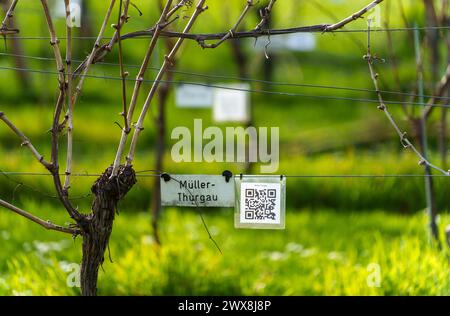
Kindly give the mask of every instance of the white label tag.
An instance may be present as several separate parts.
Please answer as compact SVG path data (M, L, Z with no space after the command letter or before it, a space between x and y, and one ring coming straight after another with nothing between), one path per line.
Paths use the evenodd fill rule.
M227 183L225 177L212 175L170 175L171 178L168 182L161 178L161 202L162 206L174 206L197 207L233 207L235 201L234 182L231 178Z
M184 84L177 87L175 96L176 102L177 107L184 108L208 108L212 106L213 102L214 93L214 89L209 87L200 86L194 85Z
M250 97L248 91L251 87L247 84L232 84L225 85L220 85L230 89L225 89L217 88L214 96L213 117L215 122L240 122L245 123L250 120Z
M246 176L241 179L237 177L235 178L237 195L235 221L236 228L255 228L278 229L284 229L285 225L285 178L278 176L256 177Z
M309 33L297 33L295 34L287 34L281 35L271 38L270 44L267 48L268 52L283 52L287 51L298 52L308 52L316 50L316 35ZM255 49L260 51L266 49L267 42L264 40L262 40L257 42Z

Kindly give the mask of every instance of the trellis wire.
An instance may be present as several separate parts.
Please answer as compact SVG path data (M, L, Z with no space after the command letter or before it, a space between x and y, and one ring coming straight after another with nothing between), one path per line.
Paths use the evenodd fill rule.
M327 175L308 175L283 175L283 177L294 179L381 179L404 178L414 179L421 178L448 178L448 176L440 174L433 174L429 175L421 174L381 174L377 175L363 174ZM32 186L11 178L10 176L24 176L29 177L52 176L50 173L33 172L11 171L0 171L0 174L6 177L7 180L16 184L16 186L13 190L12 195L12 201L15 201L16 192L20 187L24 187L42 196L54 199L58 199L57 195L52 195L36 188ZM145 173L154 170L144 170L140 171L136 171L136 177L141 178L151 178L160 177L164 174L168 174L166 172L150 173ZM102 175L98 173L75 173L71 175L76 178L84 177L99 177ZM88 198L93 195L90 193L70 198L70 200L80 200ZM259 177L272 176L274 175L251 175L253 177ZM234 175L234 177L248 177L249 175ZM64 172L59 175L64 177Z
M355 179L362 178L422 178L427 177L444 178L448 178L448 176L441 174L426 175L422 174L365 174L325 175L283 175L284 177L289 178L357 178ZM0 174L6 175L25 176L52 176L48 173L32 172L10 171L0 171ZM152 173L144 173L137 171L136 173L136 177L148 178L149 177L159 177L163 174L168 172ZM74 177L98 177L102 175L99 173L75 173L71 175ZM250 175L252 176L262 176L260 177L268 176L272 176L269 174L267 175ZM64 172L59 175L64 176ZM244 177L249 175L242 175Z
M371 174L355 174L333 175L305 175L282 175L286 178L297 179L372 179L383 179L402 178L410 179L433 178L448 178L448 176L441 174L432 174L428 175L424 174L381 174L377 175ZM58 199L57 195L52 195L34 187L12 178L9 176L41 177L39 176L52 176L50 173L14 171L0 171L0 175L3 175L7 180L16 184L16 185L12 193L12 201L15 201L16 192L20 187L24 187L38 194L47 198ZM160 177L164 174L170 174L166 172L148 173L146 172L157 170L143 170L139 171L136 171L136 177L141 178L151 178ZM71 176L75 178L86 177L99 177L102 175L98 173L75 173ZM88 198L92 196L91 192L87 194L73 197L69 200L80 200ZM241 175L235 174L234 177L247 177L249 176L256 177L275 176L273 175ZM64 176L65 174L61 172L60 176ZM203 224L205 220L202 218Z
M372 32L408 32L417 30L421 31L434 30L449 30L450 26L429 26L425 27L415 27L393 28L385 28L373 29ZM7 39L32 40L50 40L50 37L46 36L8 36ZM367 29L342 29L329 32L330 34L339 33L368 33ZM73 36L72 39L83 40L94 40L97 38L93 36ZM148 35L146 36L142 36L130 38L126 40L137 39L147 39L153 37ZM304 30L300 31L297 31L297 33L308 33L317 34L317 31ZM112 37L103 37L107 40L112 40ZM66 37L62 36L58 39L66 39Z
M307 88L332 89L337 90L361 92L376 92L376 90L364 88L359 88L336 86L329 85L307 84L272 81L245 77L220 75L176 70L168 70L168 71L176 74L187 75L195 77L214 79L219 79L243 81L259 83L276 86L304 87ZM5 56L29 59L43 61L54 61L55 58L7 53L0 52L0 56ZM418 94L404 92L381 90L382 93L403 96L419 97ZM445 101L450 100L450 97L427 95L422 95L426 98L432 98ZM115 66L120 66L116 63L104 62L97 62L96 65ZM125 67L139 69L140 65L128 64L124 64ZM148 66L148 69L159 71L160 68ZM82 63L82 60L71 60L74 62Z
M377 104L380 101L373 99L343 97L335 96L313 95L309 94L285 92L256 89L249 89L212 84L187 81L169 80L158 80L163 83L180 84L184 84L229 90L263 94L296 97L331 100L342 101L349 101L373 103ZM45 74L49 75L60 74L56 71L12 67L0 66L0 70L24 71L27 72ZM397 105L403 105L422 106L429 105L426 103L418 102L396 101L385 101L386 104ZM89 75L87 74L83 76L96 79L112 80L119 81L123 79L116 76L111 76ZM438 104L432 104L433 107L450 108L450 105ZM143 82L148 83L153 83L155 80L144 79ZM126 78L127 81L135 81L135 79L130 78Z

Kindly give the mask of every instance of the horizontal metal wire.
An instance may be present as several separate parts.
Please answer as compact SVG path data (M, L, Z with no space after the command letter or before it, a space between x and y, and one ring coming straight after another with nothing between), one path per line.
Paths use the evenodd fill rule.
M358 88L326 85L293 83L273 81L244 77L209 74L177 70L168 70L168 72L178 74L198 77L212 79L218 79L233 80L249 82L261 83L274 86L283 86L298 87L313 88L338 90L360 92L369 92L373 93L377 92L373 89ZM17 54L7 53L0 53L0 56L5 56L22 58L43 61L55 61L55 58L35 56ZM381 93L404 96L419 97L418 94L385 90L381 90ZM450 97L427 95L422 96L426 98L433 98L437 100L442 100L446 101L450 100ZM97 62L97 65L113 66L118 67L119 63ZM140 69L141 65L124 64L124 67L131 68ZM158 72L161 68L148 66L147 68ZM72 60L72 62L78 63L82 63L82 60Z
M450 177L442 174L434 174L428 175L422 174L380 174L376 175L364 174L326 175L260 175L251 175L235 174L234 178L263 177L282 177L296 179L377 179L388 179L397 178L408 179L437 178L441 178L445 177L448 178ZM49 173L13 171L0 171L0 175L3 175L8 181L17 184L12 193L12 200L15 200L16 193L19 188L23 187L43 196L54 199L58 199L58 196L47 193L28 184L26 184L10 177L11 176L40 177L40 176L49 177L53 176ZM136 177L141 178L155 178L160 177L166 172L149 173L145 173L154 170L142 170L140 171L136 171ZM75 178L84 177L99 177L102 175L98 173L77 173L70 175ZM80 196L71 197L70 200L80 200L88 198L93 194L88 193ZM60 176L64 176L66 174L60 174Z
M380 102L374 99L342 97L336 96L314 95L309 94L285 92L254 89L249 89L212 84L187 81L167 80L161 80L158 82L174 84L184 84L229 90L272 95L276 95L307 98L328 100L347 101L351 101L365 103L372 103L377 104ZM60 73L56 71L41 70L24 68L0 66L0 70L22 71L34 73L57 75ZM386 101L383 103L393 105L401 105L424 106L429 105L428 103L418 102L396 101ZM85 75L85 77L99 79L120 81L124 79L117 76L106 76L94 75ZM450 105L434 104L430 104L430 106L445 108L449 108ZM143 83L154 83L154 80L144 79ZM134 82L136 79L129 78L125 78L125 80Z
M450 26L429 26L427 27L414 27L392 28L384 28L372 29L371 32L376 32L380 33L389 32L408 32L418 30L422 31L433 30L449 30ZM31 40L49 40L52 39L48 36L9 36L5 39ZM340 33L366 33L369 31L366 29L340 29L330 32L326 32L331 34ZM95 36L72 36L72 39L81 40L95 40L98 38ZM137 39L147 39L153 37L149 35L129 38L126 40ZM306 29L296 32L299 33L308 33L317 34L317 31L309 31ZM111 40L113 37L102 37L106 40ZM58 39L66 39L66 37L62 36ZM277 36L274 34L270 36Z
M289 178L329 178L333 179L340 178L346 179L357 178L355 179L362 178L423 178L427 177L444 178L448 178L450 177L442 174L431 175L417 174L355 174L333 175L288 175L280 174L284 177ZM6 175L19 176L53 176L49 173L29 172L12 171L4 172L0 172L0 174ZM149 177L159 177L164 173L141 173L138 171L135 176L144 178ZM98 173L75 173L70 176L77 177L98 177L102 175ZM244 175L243 173L242 177L280 177L280 175L273 175L269 174L265 175L260 174L256 175ZM234 177L240 177L240 174L235 174ZM66 175L63 172L61 175L62 176Z
M376 32L406 32L418 30L420 31L435 30L449 30L450 26L428 26L426 27L414 27L392 28L374 28L370 30L371 33ZM339 30L334 31L331 33L368 33L368 29L341 29Z

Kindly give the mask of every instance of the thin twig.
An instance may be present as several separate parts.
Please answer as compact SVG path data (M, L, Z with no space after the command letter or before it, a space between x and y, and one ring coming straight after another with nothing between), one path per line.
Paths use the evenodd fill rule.
M22 141L22 146L25 146L29 148L33 155L44 167L48 169L51 168L51 163L47 162L44 158L36 149L27 137L9 120L3 112L0 112L0 118Z
M128 11L130 3L130 0L125 0L125 3L123 3L123 0L120 0L119 11L119 16L118 21L116 25L114 25L115 31L112 38L111 38L109 42L106 46L102 46L102 48L104 47L107 52L111 52L113 48L115 43L117 43L120 36L120 31L121 31L124 24L127 23L130 17L128 15ZM122 10L122 6L123 8L123 13Z
M159 33L162 29L163 25L167 20L167 15L172 4L172 0L168 0L155 27L156 31L150 42L138 74L136 78L135 83L130 102L127 115L127 123L128 129L122 129L121 137L113 165L113 169L111 175L113 177L117 175L122 158L127 138L131 130L130 128L135 108L141 87L144 80L144 76L159 37Z
M70 234L74 236L78 235L81 233L79 229L66 227L61 226L53 224L52 222L43 220L7 202L1 199L0 200L0 206L1 206L18 214L38 224L47 229Z
M65 190L61 182L61 179L59 173L59 137L62 127L59 122L63 108L65 96L65 89L60 86L60 90L58 98L56 103L51 132L52 138L51 148L52 164L52 168L49 170L52 174L54 185L59 198L69 214L71 218L79 222L83 220L84 216L79 213L73 206L70 201L67 190Z
M117 37L118 32L116 31L113 36L110 40L109 43L102 46L97 50L91 64L95 64L103 60L107 55L107 54L111 52L114 46L118 41L118 35ZM178 4L171 10L167 13L166 18L167 20L186 3L186 1L182 1ZM88 56L77 68L75 71L76 76L80 74L84 69L90 56ZM175 20L175 19L160 25L161 30L162 29L169 24ZM124 21L126 23L129 17L128 15ZM132 2L129 4L134 6ZM125 38L121 38L122 41ZM180 5L181 2L183 5Z
M70 0L65 0L66 18L66 40L67 44L66 51L67 79L67 100L68 104L67 119L67 153L65 177L64 188L65 192L69 189L70 185L70 177L72 170L73 143L73 113L72 90L72 79L73 77L71 68L72 60L72 27L69 23L69 18L71 22Z
M72 205L68 196L68 192L63 187L59 173L59 136L66 122L66 118L61 124L60 120L66 94L67 85L65 81L65 71L59 46L59 41L57 38L49 8L46 0L41 0L51 38L51 44L53 48L56 63L58 70L59 93L55 107L51 132L52 137L51 146L51 165L48 169L52 175L55 188L58 196L62 204L63 204L71 218L78 222L83 220L84 216L79 213Z
M128 76L128 72L124 72L123 57L122 42L120 36L121 29L127 18L129 4L131 0L126 0L124 5L122 0L120 0L118 21L116 27L119 56L119 65L120 75L122 79L121 84L122 82L122 111L120 115L123 117L124 123L124 129L128 130L129 128L127 117L127 105L126 84L126 77ZM122 5L123 6L123 13L122 10Z
M364 57L368 64L370 75L374 85L379 102L378 109L384 112L389 121L399 136L402 144L404 148L410 148L419 158L419 164L423 166L428 166L443 174L443 175L450 176L450 171L446 171L434 165L428 161L412 143L407 137L406 132L403 132L395 121L391 113L390 113L381 93L378 82L379 74L375 72L374 63L380 60L376 55L372 55L371 49L371 45L370 20L369 23L368 42L367 49L367 53Z
M363 15L375 7L382 2L384 1L382 0L375 0L357 12L353 14L345 19L339 22L332 25L327 26L325 30L325 32L333 31L339 29L352 22L358 19L363 17Z
M213 237L204 218L203 214L197 200L195 199L194 198L194 202L197 209L199 213L201 220L206 232L208 235L208 237L217 249L221 255L223 253L221 249L216 241ZM190 196L194 197L194 196L190 189L186 187L185 188L185 189L188 193ZM170 175L170 179L173 180L179 184L181 184L181 182L171 176Z
M188 0L181 0L171 9L168 12L166 17L169 18L174 14L181 8L186 5L187 1Z
M260 10L261 21L258 24L254 29L255 30L260 30L264 28L267 24L271 16L272 10L273 7L276 1L277 0L270 0L269 4L264 8Z
M9 8L6 13L5 17L2 22L1 24L0 31L0 35L7 36L5 35L10 35L19 33L19 30L17 29L8 29L8 23L10 19L12 19L14 11L18 2L18 0L13 0Z
M327 8L324 4L321 4L321 2L316 0L312 0L308 2L313 5L319 9L322 12L334 20L338 20L338 18L332 10ZM363 51L365 48L364 49L364 45L358 38L358 37L351 33L349 33L349 38L357 47Z
M430 116L434 109L436 104L440 102L440 100L435 98L437 97L441 97L446 93L448 88L450 85L450 64L448 64L445 75L442 78L438 84L433 94L433 97L429 99L425 110L423 115L426 119Z
M234 38L234 34L241 23L244 19L250 8L254 6L254 0L247 0L244 8L241 14L236 22L232 28L221 38L215 43L210 44L206 44L203 40L198 43L200 44L202 48L215 48L217 47L230 38Z
M96 50L95 55L91 63L95 64L104 59L113 49L115 45L119 39L119 33L116 28L115 32L108 43L100 47ZM75 71L75 75L80 74L85 68L90 57L89 55L78 67ZM128 22L130 17L127 13L122 15L122 18L116 27L117 27L121 30L124 24ZM179 9L183 5L177 6L170 11L171 13L167 15L167 19L168 18ZM126 8L128 13L129 4L137 8L134 4L130 1ZM185 1L180 1L184 4Z
M15 9L18 2L18 0L13 0L7 11L5 15L5 17L2 22L1 25L0 29L5 30L3 29L7 29L8 24L9 20L13 17L13 13Z
M111 0L110 4L107 11L100 30L94 45L91 52L88 57L79 81L72 98L73 100L73 104L75 105L78 97L83 87L85 77L90 68L96 54L97 50L101 47L100 44L108 22L112 12L115 2L115 0Z
M51 174L47 173L38 173L16 172L5 172L1 170L0 171L0 175L2 175L9 181L15 184L16 184L16 186L13 192L12 202L13 200L14 202L15 193L19 187L24 187L44 197L55 199L59 199L58 195L53 195L45 192L37 188L11 178L9 175L30 175L39 176L37 175L46 176L51 176ZM74 197L73 197L69 200L77 200L84 199L92 195L91 193L87 193L87 194Z
M65 84L65 70L63 62L62 56L59 45L59 41L57 37L48 5L47 0L40 0L45 14L46 20L51 38L50 43L53 49L56 60L56 64L59 75L58 79L61 86Z
M184 40L183 38L179 38L169 54L165 56L165 58L160 70L157 75L144 104L138 120L134 127L135 130L133 136L130 146L128 154L126 158L126 165L129 166L132 164L137 143L140 133L143 129L143 123L151 102L158 88L160 82L167 69L170 67L173 62L173 58L176 54L181 46ZM198 16L208 8L203 6L206 0L199 0L195 10L184 29L182 34L186 34L189 32Z

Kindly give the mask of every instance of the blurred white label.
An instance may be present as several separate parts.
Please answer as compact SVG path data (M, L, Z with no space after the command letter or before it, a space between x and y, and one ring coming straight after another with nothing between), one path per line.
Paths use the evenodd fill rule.
M316 47L316 38L314 34L308 33L298 33L294 34L289 34L273 36L270 37L270 43L269 45L266 37L261 37L257 42L256 47L258 50L265 49L266 44L269 52L271 51L287 51L306 52L313 51Z
M194 85L185 84L179 85L176 89L176 103L177 107L184 108L208 108L212 106L213 102L214 93L214 89L209 87Z
M81 27L81 10L82 0L70 0L70 16L66 20L67 25L70 27ZM58 18L66 18L66 9L64 0L53 1L49 3L52 5L52 15Z
M374 4L369 8L366 19L372 28L380 28L382 27L381 18L382 20L381 10L381 6L376 4Z
M217 88L214 96L213 117L215 122L240 122L245 123L250 121L250 96L248 91L251 87L247 84L231 84L225 85L221 84L221 85L230 89Z

